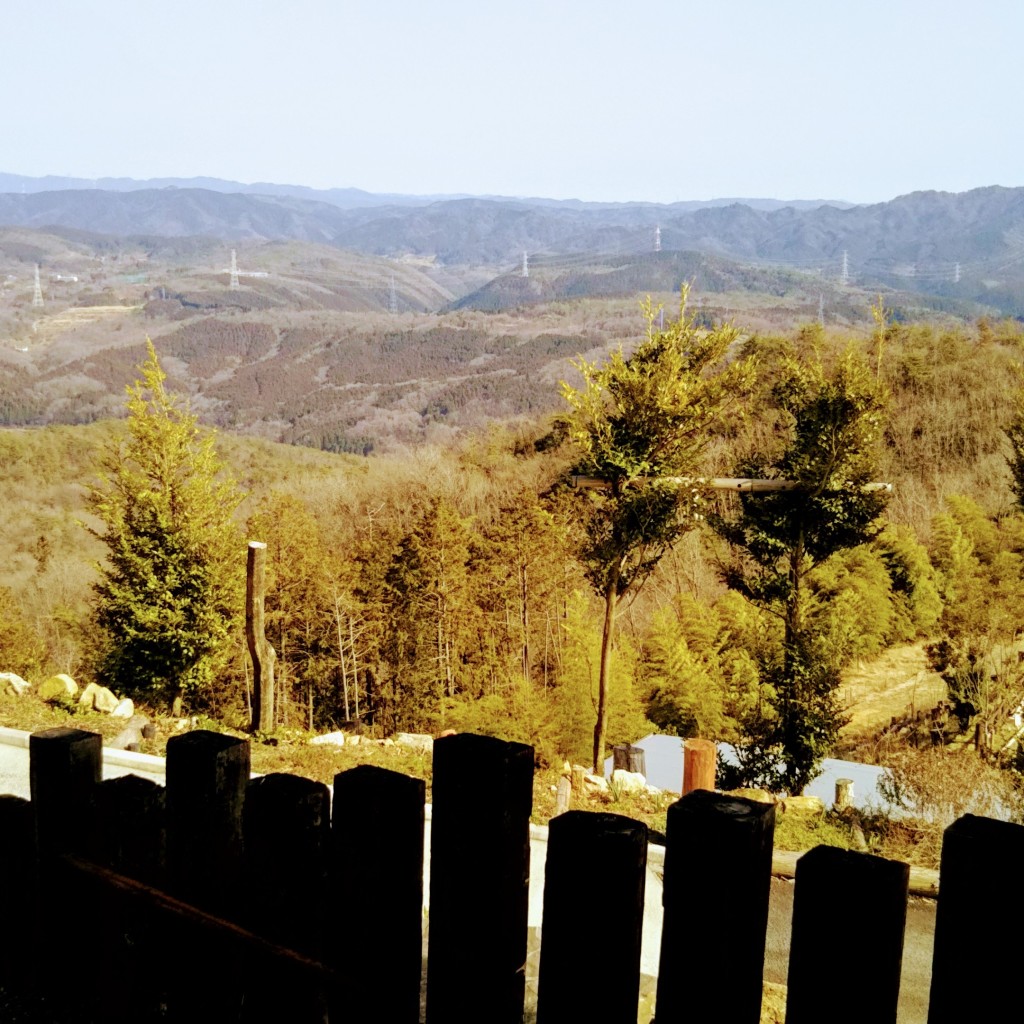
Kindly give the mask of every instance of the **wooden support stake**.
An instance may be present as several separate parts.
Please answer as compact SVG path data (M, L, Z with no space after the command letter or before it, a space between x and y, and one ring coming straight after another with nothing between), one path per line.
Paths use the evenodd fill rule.
M274 669L276 652L265 636L265 581L266 543L251 540L248 544L246 592L246 638L253 666L253 692L251 726L253 733L259 730L270 731L274 729Z
M797 863L788 981L786 1024L821 1024L825 1005L828 1024L860 1024L864 1019L865 1007L869 1007L872 1024L896 1024L907 904L909 866L904 863L831 847L819 846L804 854ZM857 963L857 998L836 999L836 970Z
M562 1024L569 1021L601 1021L610 1024L635 1024L637 1016L648 834L645 824L620 815L572 810L551 820L545 874L543 925L538 994L537 1024ZM607 935L606 946L598 957L587 945L590 936Z
M435 740L433 760L433 804L431 838L430 921L426 1015L428 1024L520 1024L524 1008L529 869L529 818L532 807L533 747L482 736L462 734Z
M716 781L717 748L714 742L702 739L686 739L684 743L684 768L682 790L683 796L695 790L714 790Z
M365 764L335 775L332 835L330 902L336 926L332 928L327 962L360 980L357 985L349 986L332 1007L330 1020L374 1021L380 1024L416 1024L419 1020L422 961L425 782L379 767ZM357 927L345 926L344 922L359 922Z
M1014 985L1004 981L1016 977L1020 969L1020 945L1006 929L1024 860L1024 826L966 814L945 830L942 850L928 1024L959 1024L966 1020L1008 1020L1020 1015L1020 997Z
M845 778L836 780L834 807L837 811L843 811L853 806L854 794L854 782L850 779Z
M558 781L557 786L555 816L560 815L568 811L570 806L572 786L569 777L565 776L561 776Z
M708 1005L713 1005L715 1019L732 1024L759 1024L761 1010L763 967L768 914L775 813L774 806L697 789L672 805L668 810L663 895L664 914L657 994L658 1024L673 1024L692 1019L695 993L708 993Z

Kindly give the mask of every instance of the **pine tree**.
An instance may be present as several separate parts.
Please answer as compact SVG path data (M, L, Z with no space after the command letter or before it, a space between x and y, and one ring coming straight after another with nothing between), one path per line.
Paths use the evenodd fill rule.
M103 526L93 532L107 545L107 561L94 588L98 600L97 621L107 640L99 675L114 691L161 701L180 714L182 701L210 686L241 612L244 589L244 550L232 516L242 497L233 481L226 477L211 434L201 431L189 407L164 387L166 376L148 339L148 358L139 368L142 377L127 387L127 436L106 446L99 459L100 480L89 488L88 504Z
M782 647L762 659L760 678L768 700L746 723L747 741L739 750L743 780L798 794L818 772L818 765L831 748L844 721L837 694L840 668L812 586L812 572L835 554L868 542L877 532L877 522L888 500L884 492L866 488L877 472L879 443L882 436L884 399L881 387L864 365L849 355L830 374L817 361L806 365L788 360L772 394L782 421L774 449L759 451L736 468L737 476L788 479L798 483L797 490L741 494L735 514L710 517L715 528L732 545L737 559L725 568L725 582L748 599L779 617L783 626Z

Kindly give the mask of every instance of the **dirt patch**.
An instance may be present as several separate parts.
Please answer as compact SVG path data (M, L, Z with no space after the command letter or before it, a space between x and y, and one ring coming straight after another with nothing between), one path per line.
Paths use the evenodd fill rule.
M841 698L850 720L841 733L843 743L851 743L869 738L887 725L894 716L902 717L922 709L930 709L946 696L946 686L939 675L929 669L923 643L893 647L874 660L856 664L844 673L841 688Z

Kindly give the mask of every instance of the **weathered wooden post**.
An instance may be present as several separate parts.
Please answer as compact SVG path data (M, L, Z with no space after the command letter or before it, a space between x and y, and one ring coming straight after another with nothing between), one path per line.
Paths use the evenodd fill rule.
M277 653L265 636L265 583L266 543L249 540L247 560L246 599L246 633L247 643L253 665L253 693L251 727L253 732L260 730L271 731L274 727L274 667Z
M848 809L853 806L854 794L854 782L850 779L845 778L836 780L835 787L834 809L841 812Z
M872 1024L895 1024L900 983L909 876L908 864L841 849L819 846L804 854L797 863L789 963L786 1024L820 1024L824 1018L831 1024L861 1024L869 1006ZM856 998L836 998L836 971L857 963Z
M550 821L545 877L543 923L538 995L538 1024L562 1024L569 1021L602 1021L608 1024L635 1024L637 1017L648 834L645 824L620 815L573 810ZM591 935L608 934L615 947L609 954L594 958L588 944Z
M557 784L555 816L558 816L568 811L570 807L572 787L569 776L562 775L559 779Z
M521 1024L525 993L529 867L529 817L532 809L533 747L477 735L461 734L434 741L427 1002L427 1024Z
M1007 923L1013 916L1014 901L1024 859L1024 826L966 814L945 830L942 850L928 1024L959 1024L966 1020L1004 1021L1020 1015L1020 997L1015 985L1009 982L1020 973L1020 943L1012 924L1008 934Z
M775 805L734 798L698 788L672 805L668 812L663 894L664 916L657 993L657 1024L680 1024L693 1018L694 993L709 993L715 1019L732 1024L759 1024L761 1009L764 953L767 927L775 812Z
M695 790L715 790L717 749L713 741L693 738L684 740L684 767L682 789L683 796Z
M416 1024L419 1020L423 925L423 868L425 812L425 782L372 765L362 765L335 775L331 854L330 904L334 920L330 929L329 963L353 982L332 995L331 1019L377 1022L381 1024Z

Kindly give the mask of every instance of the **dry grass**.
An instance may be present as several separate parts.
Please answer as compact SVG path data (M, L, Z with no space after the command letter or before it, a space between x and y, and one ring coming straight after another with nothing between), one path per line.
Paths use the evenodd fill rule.
M871 739L894 717L933 707L947 695L945 685L940 676L928 668L923 642L891 648L872 661L860 664L844 672L841 697L851 719L840 734L843 747L852 747Z

